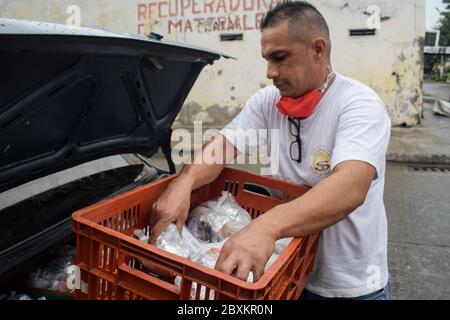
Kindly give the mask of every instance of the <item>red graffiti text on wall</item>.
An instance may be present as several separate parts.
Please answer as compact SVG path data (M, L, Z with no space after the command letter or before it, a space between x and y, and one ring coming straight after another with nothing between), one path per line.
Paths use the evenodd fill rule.
M196 32L231 31L242 31L257 30L261 19L264 12L268 10L282 0L175 0L157 1L156 0L146 3L139 3L137 7L138 23L138 33L145 33L145 25L150 21L156 21L167 25L167 31L169 34L175 32L181 33Z

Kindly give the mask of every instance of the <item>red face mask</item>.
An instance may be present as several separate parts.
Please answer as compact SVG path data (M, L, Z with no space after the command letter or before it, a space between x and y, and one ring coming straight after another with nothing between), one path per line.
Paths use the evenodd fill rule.
M282 114L289 117L300 118L308 118L313 112L318 104L325 93L334 74L333 72L330 72L325 83L318 89L312 91L296 99L288 97L282 97L278 103L277 107Z

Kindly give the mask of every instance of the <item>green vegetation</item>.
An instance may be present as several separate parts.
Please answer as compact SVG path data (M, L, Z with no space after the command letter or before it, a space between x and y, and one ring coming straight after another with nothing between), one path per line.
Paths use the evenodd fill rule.
M441 81L450 81L450 67L446 67L441 74L441 57L437 55L425 55L425 70L430 70L429 76L430 80ZM445 47L450 47L450 2L447 0L443 0L444 3L448 3L445 10L440 12L441 17L439 21L437 26L437 30L440 30L440 41L439 45Z

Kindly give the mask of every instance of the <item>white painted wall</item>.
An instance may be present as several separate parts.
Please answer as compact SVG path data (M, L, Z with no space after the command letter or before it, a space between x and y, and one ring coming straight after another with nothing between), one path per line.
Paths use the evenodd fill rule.
M237 60L221 60L213 66L206 67L192 91L176 125L189 126L195 118L212 127L221 127L236 114L246 101L257 89L270 83L265 77L265 63L260 54L260 35L256 24L273 0L69 0L55 1L33 0L0 1L0 17L39 20L62 23L78 23L87 27L97 27L124 32L139 33L157 32L171 39L220 51L237 58ZM343 74L362 81L377 91L387 106L393 125L413 125L418 123L422 112L422 99L423 51L422 46L425 29L425 0L351 0L310 0L324 15L330 26L333 46L332 57L334 69ZM366 9L371 5L379 6L383 22L375 36L349 37L349 29L367 28L367 20L371 18ZM243 33L243 41L220 42L220 34ZM215 30L220 22L225 21L224 30ZM228 17L234 22L233 27L228 23Z

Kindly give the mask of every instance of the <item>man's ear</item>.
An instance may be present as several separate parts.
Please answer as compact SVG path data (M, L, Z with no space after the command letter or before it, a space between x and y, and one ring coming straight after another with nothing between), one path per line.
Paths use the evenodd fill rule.
M317 60L323 59L327 52L327 45L326 41L322 38L317 38L313 40L313 44L314 56Z

